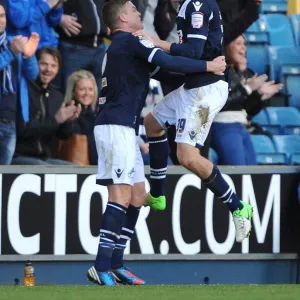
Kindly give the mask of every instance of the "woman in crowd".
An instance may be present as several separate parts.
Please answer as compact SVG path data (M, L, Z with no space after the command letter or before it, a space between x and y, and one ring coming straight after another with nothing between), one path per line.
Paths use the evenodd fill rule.
M66 105L71 103L73 100L77 104L81 104L82 110L80 116L73 123L73 135L66 141L61 141L60 151L62 158L79 165L97 165L97 155L93 132L96 114L95 109L98 92L96 81L92 73L85 70L79 70L71 74L68 79L66 93L64 101Z
M231 80L231 86L228 99L225 105L221 111L216 117L211 129L212 133L212 146L217 152L220 165L256 165L256 156L247 127L249 120L265 106L265 101L277 93L282 88L282 84L277 84L273 81L267 81L268 77L264 74L259 76L247 68L246 52L247 48L245 37L241 35L225 47L226 53L226 61L232 67L230 76Z

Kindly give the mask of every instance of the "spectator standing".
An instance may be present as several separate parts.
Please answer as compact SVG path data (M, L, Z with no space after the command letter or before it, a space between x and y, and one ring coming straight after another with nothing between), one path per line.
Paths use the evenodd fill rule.
M57 74L61 63L61 59L58 49L51 47L44 47L37 52L37 56L39 67L39 75L36 81L28 82L29 92L29 96L30 114L28 122L19 122L17 128L17 141L15 157L12 164L23 165L37 165L60 164L69 164L71 163L53 158L54 152L51 146L56 137L61 139L68 138L72 133L72 121L78 117L81 110L79 105L77 108L73 102L68 106L62 103L64 98L60 91L55 88L51 83Z
M70 138L61 142L61 147L60 152L62 158L79 165L97 165L97 151L93 132L96 118L95 109L98 91L95 79L91 72L84 70L80 70L71 74L71 75L68 79L66 94L63 102L70 106L73 100L83 108L78 118L73 123L72 134Z
M58 47L58 40L53 29L60 24L63 13L62 0L3 0L7 8L7 14L8 24L7 29L8 35L14 36L17 35L21 35L29 37L34 31L39 34L40 38L38 49L47 46Z
M83 1L73 0L69 0L64 3L64 14L61 19L60 26L57 30L60 37L60 41L59 48L62 56L61 83L60 82L61 88L64 92L66 86L68 77L74 72L83 69L90 71L95 77L99 91L101 90L102 80L102 65L106 50L106 46L103 39L108 33L108 29L104 24L101 15L105 0L87 0Z
M38 43L38 36L34 33L34 39L31 40L30 50L27 46L28 44L28 37L17 36L12 39L8 38L5 30L6 28L6 11L3 2L0 0L0 83L0 165L6 165L10 164L15 150L16 140L16 128L15 124L17 117L23 118L24 122L28 120L28 95L26 79L32 80L36 78L38 74L38 65L34 53Z

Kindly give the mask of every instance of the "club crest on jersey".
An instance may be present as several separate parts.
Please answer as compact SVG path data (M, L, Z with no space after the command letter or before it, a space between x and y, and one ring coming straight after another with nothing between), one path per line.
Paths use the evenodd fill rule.
M147 48L152 48L156 47L154 45L150 40L146 39L140 39L139 42L144 46Z
M194 6L196 11L198 12L203 4L204 3L200 3L199 1L197 1L193 3Z
M191 23L193 28L198 29L202 27L203 25L203 13L199 12L194 12L191 17Z

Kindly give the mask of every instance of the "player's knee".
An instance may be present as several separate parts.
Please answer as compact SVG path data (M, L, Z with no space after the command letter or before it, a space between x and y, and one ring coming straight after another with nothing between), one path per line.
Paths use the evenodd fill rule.
M125 207L128 207L131 201L132 195L131 196L132 187L129 185L121 184L114 184L116 185L112 185L108 186L109 201L112 202L119 204Z
M150 112L144 119L144 124L146 131L147 136L149 137L159 135L161 135L162 132L164 132L163 127L162 129L160 125L157 121Z
M193 159L191 159L193 158L187 155L188 154L183 154L177 153L177 157L180 164L181 165L186 168L190 170L194 163Z
M186 168L190 170L194 169L194 165L196 164L196 156L199 156L199 154L195 155L197 150L194 148L186 147L184 146L180 147L181 146L177 147L177 157L180 164Z
M146 195L147 195L145 191L144 192L134 193L132 196L131 202L130 204L136 207L140 207L143 206L146 200Z
M127 208L128 208L128 207L131 202L131 196L130 198L124 197L122 198L112 199L114 198L109 199L109 202L111 202L119 204Z

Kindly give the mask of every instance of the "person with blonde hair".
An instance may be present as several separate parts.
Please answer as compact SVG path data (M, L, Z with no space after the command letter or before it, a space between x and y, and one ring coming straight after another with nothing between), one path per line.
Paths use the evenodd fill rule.
M72 73L68 78L66 92L64 100L65 104L69 104L78 97L77 102L84 106L89 106L89 108L94 110L96 105L96 101L98 93L98 89L94 75L90 72L86 70L80 70ZM86 94L87 89L91 92ZM76 87L77 89L77 93L75 94ZM78 92L80 91L83 93Z
M73 122L72 136L67 140L61 142L60 153L62 154L62 158L79 165L97 165L97 159L96 148L94 140L93 131L95 120L95 109L98 90L95 78L91 72L84 70L79 70L71 74L68 79L67 84L66 94L63 102L67 105L74 103L77 105L81 106L82 110L77 120Z

